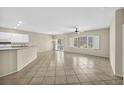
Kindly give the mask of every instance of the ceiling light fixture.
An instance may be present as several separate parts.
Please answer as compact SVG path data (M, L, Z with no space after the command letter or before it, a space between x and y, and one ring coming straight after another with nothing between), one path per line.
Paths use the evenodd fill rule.
M22 21L17 22L20 24L22 24Z
M22 21L18 21L17 26L20 26L22 23Z
M80 34L80 32L79 32L77 27L76 26L75 33Z
M77 26L75 31L76 33L79 32Z
M20 24L17 24L17 26L20 26Z

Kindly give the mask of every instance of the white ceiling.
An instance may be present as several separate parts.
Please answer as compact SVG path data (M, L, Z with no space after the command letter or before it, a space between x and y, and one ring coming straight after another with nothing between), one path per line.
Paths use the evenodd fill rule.
M100 28L109 27L109 26L111 22L112 16L114 12L117 8L105 8L101 7L93 8L92 7L88 8L84 7L80 8L56 8L42 8L44 7L38 8L11 8L7 7L9 8L0 8L0 26L5 27L13 28L18 29L26 30L36 32L46 33L51 34L59 34L68 32L72 32L75 30L74 28L76 25L79 29L81 31Z

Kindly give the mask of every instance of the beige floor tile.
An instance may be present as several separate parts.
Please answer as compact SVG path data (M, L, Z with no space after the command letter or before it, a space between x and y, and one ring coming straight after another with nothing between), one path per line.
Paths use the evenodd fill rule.
M94 83L92 82L85 82L81 83L81 85L94 85Z
M103 81L107 84L105 85L122 85L122 81L120 80L107 80L109 81Z
M37 78L44 77L46 73L47 72L37 72L33 77L33 78Z
M80 82L76 83L70 83L66 85L80 85Z
M76 74L73 70L69 70L64 72L66 73L64 74L69 75L75 75Z
M41 85L43 80L43 77L39 77L41 78L32 78L32 79L29 84L32 85Z
M19 83L19 85L28 85L32 78L29 78L25 79L21 79Z
M86 75L90 81L100 81L102 79L100 78L96 75L92 74L88 73L90 74L86 74Z
M2 77L0 79L0 84L3 85L20 84L24 85L31 84L31 85L36 84L42 84L49 85L54 84L58 85L60 84L65 85L63 84L74 85L78 85L80 84L85 85L89 84L87 85L104 85L104 83L107 85L122 85L122 78L114 76L112 70L109 60L109 59L101 57L86 55L71 53L56 51L57 52L50 51L49 52L39 53L38 54L38 58L30 64L24 68L20 71L16 73ZM85 59L88 59L86 62Z
M105 74L99 74L101 75L97 75L100 79L101 80L111 80L115 77L111 77Z
M62 84L67 84L66 77L67 76L56 76L55 84L64 85Z
M78 78L80 82L88 82L92 80L88 79L89 78L85 75L77 75Z
M63 70L64 70L63 66L57 66L56 69L56 71Z
M68 75L67 77L66 75L67 81L68 84L75 83L79 83L79 81L76 75Z
M105 85L107 84L103 81L97 81L92 83L96 84L94 85Z
M74 70L76 74L85 74L85 72L83 70L77 69L75 70Z
M41 68L36 71L40 72L46 72L48 68Z
M49 71L44 75L47 76L55 76L55 71Z
M10 80L0 80L0 85L18 85L20 80L22 79L12 79Z
M65 72L62 70L58 70L60 71L56 71L56 76L65 76Z
M8 75L0 78L0 79L5 80L15 79L19 79L23 78L23 74L17 73L13 73L15 74Z
M55 68L48 68L47 72L48 71L55 71Z
M43 80L42 84L45 85L54 85L55 83L55 77L45 77Z

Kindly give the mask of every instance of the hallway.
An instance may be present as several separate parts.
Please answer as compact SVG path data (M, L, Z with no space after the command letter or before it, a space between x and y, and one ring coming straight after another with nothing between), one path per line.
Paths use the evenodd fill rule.
M15 84L24 85L65 85L106 85L122 85L122 78L114 76L108 59L106 58L93 56L77 54L70 53L57 51L51 51L49 52L39 53L38 56L37 60L36 60L20 71L16 73L3 77L0 78L0 84L2 85L7 84L17 85Z

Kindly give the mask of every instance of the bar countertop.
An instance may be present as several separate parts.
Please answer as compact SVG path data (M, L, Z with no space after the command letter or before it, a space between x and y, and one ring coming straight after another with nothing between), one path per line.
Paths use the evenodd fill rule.
M37 47L33 46L26 46L22 47L4 47L2 48L1 46L0 51L0 77L8 75L16 72L21 70L22 69L30 63L37 58Z
M33 47L35 46L26 46L24 47L4 47L0 48L0 51L7 50L18 50L28 48Z

